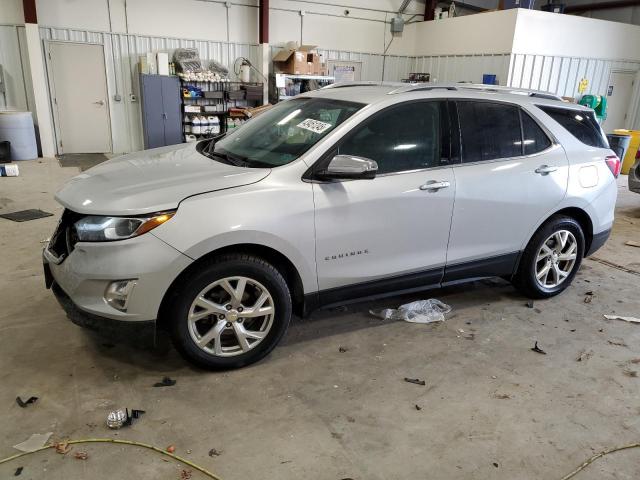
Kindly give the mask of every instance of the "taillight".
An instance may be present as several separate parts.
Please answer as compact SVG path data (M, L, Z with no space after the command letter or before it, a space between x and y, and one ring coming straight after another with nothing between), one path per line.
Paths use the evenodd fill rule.
M615 178L619 176L621 169L621 160L615 155L610 155L606 157L605 156L605 161Z

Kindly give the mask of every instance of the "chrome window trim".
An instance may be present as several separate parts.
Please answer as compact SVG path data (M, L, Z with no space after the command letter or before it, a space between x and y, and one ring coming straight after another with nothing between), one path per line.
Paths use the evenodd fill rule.
M543 151L532 154L519 156L515 157L504 157L488 160L483 160L474 162L460 163L455 164L450 166L453 168L491 163L492 163L521 160L526 160L530 158L534 158L548 153L555 149L560 147L560 144L553 143L552 145Z

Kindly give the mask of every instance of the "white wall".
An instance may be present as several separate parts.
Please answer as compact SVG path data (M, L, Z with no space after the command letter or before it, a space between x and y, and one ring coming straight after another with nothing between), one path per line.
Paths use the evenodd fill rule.
M2 9L0 7L0 24L21 24L24 22L23 7L23 0L1 0Z
M546 12L517 9L517 24L513 46L513 53L616 59L640 60L640 27L621 23L604 21L570 15L559 15Z
M416 24L415 45L413 54L417 56L444 55L493 54L510 53L512 46L516 24L517 14L520 9L490 12Z
M20 28L24 28L11 25L0 25L0 65L2 65L4 79L6 87L5 95L0 95L0 110L27 110L27 97L25 86L23 68L23 61L20 48Z

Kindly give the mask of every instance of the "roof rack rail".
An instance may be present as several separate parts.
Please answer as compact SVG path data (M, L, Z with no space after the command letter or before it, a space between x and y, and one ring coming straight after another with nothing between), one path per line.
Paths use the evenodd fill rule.
M343 88L351 87L374 86L387 86L391 87L394 86L403 85L399 82L394 82L372 81L347 81L343 82L338 82L322 87L322 89Z
M488 85L480 84L464 84L459 84L459 88L474 90L478 90L497 93L515 94L551 100L563 101L561 97L553 93L527 89L509 87L507 86Z
M411 92L420 91L429 91L439 89L454 90L452 91L458 90L456 86L452 84L420 83L416 83L406 84L406 83L399 87L387 93L390 94L395 94Z

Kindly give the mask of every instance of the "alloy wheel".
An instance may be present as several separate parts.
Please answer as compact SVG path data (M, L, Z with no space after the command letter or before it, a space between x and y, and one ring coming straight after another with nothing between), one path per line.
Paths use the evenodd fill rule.
M536 279L539 285L546 289L556 288L568 278L576 264L578 248L578 243L573 233L567 230L559 230L548 237L543 244L537 255L535 265L535 271Z
M188 330L191 338L198 347L211 355L226 357L240 355L253 349L261 343L268 334L273 324L275 312L275 305L271 294L260 282L247 277L236 276L220 279L210 284L199 293L191 304L188 315Z

